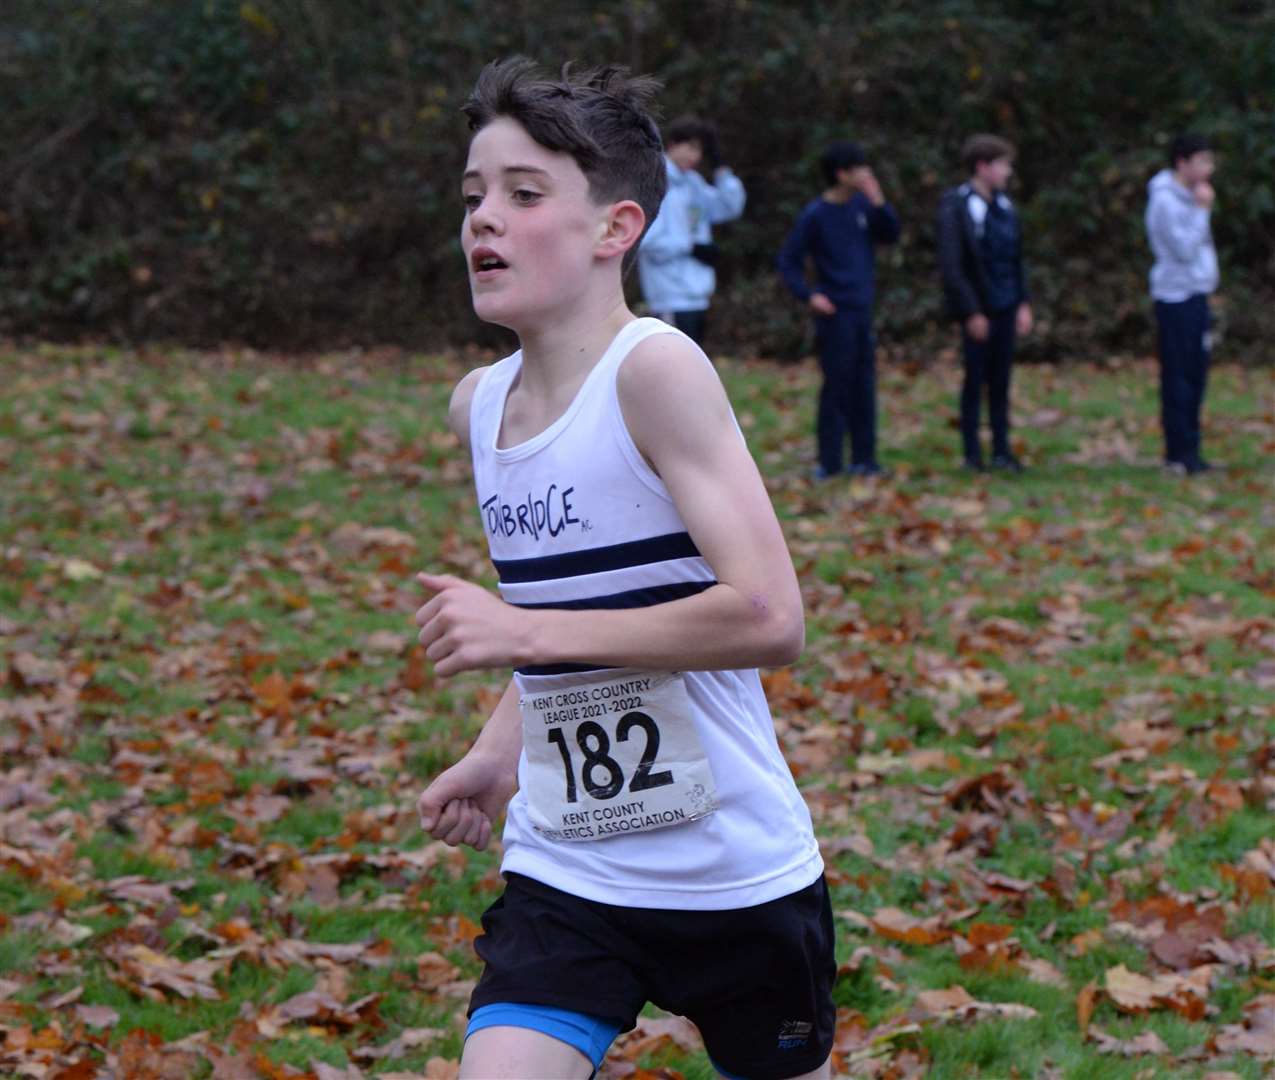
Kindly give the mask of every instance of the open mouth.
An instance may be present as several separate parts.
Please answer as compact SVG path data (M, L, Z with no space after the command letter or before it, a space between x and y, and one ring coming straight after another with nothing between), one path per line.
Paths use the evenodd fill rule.
M472 255L472 265L475 271L481 273L506 269L508 264L493 252L487 251L475 251Z

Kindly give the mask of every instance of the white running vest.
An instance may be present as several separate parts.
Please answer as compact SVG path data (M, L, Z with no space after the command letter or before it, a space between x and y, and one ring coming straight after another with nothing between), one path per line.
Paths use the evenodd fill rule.
M687 597L716 584L712 568L699 554L665 486L636 449L624 422L616 389L617 370L633 347L650 335L681 332L656 319L644 317L622 328L561 417L531 440L503 449L497 445L507 394L522 365L520 350L494 365L480 378L471 403L470 437L479 510L504 600L521 607L577 609L634 608ZM824 869L808 813L781 753L757 670L684 672L691 724L716 779L716 811L648 832L614 834L610 808L585 810L581 830L592 830L593 840L554 839L532 827L527 800L528 763L525 749L519 763L520 789L508 807L502 870L520 873L580 897L624 906L708 910L736 909L777 899L810 885ZM608 670L568 664L559 668L531 667L514 672L523 699L574 701L571 689L610 678ZM560 747L566 768L588 766L579 753L598 748L584 741ZM640 818L641 793L624 792L613 799ZM605 781L609 768L594 767L593 777ZM632 747L640 746L641 732L633 732ZM579 771L567 782L579 785Z

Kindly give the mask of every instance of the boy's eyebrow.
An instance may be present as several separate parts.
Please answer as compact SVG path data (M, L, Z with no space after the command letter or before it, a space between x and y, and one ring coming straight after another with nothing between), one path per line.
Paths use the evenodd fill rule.
M501 170L503 174L518 173L530 173L550 177L548 170L532 165L515 164L506 167ZM463 175L462 179L466 180L481 177L481 172L476 169L468 169Z

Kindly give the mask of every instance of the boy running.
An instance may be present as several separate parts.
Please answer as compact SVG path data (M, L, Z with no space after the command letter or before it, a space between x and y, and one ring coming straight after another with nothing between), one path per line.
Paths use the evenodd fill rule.
M453 393L449 423L472 453L479 510L500 581L500 596L449 575L419 575L432 596L417 613L421 641L439 673L513 667L511 684L467 755L430 784L418 801L423 829L449 843L486 847L493 823L508 802L502 867L507 889L486 913L475 947L486 966L472 997L462 1077L588 1077L647 1001L694 1020L720 1073L749 1078L826 1077L835 1021L833 931L822 865L807 810L781 756L756 666L793 662L805 639L800 593L780 528L711 362L684 334L656 319L635 319L623 300L622 276L666 189L660 136L646 108L656 84L611 68L548 80L526 59L486 67L464 109L474 132L464 176L462 237L476 314L518 333L521 350L464 378Z

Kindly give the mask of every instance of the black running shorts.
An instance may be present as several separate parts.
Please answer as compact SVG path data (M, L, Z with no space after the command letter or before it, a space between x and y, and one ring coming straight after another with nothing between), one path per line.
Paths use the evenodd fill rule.
M475 948L486 966L471 998L470 1012L486 1004L513 1003L548 1005L614 1021L622 1031L632 1028L645 1002L690 1019L699 1028L712 1061L726 1074L757 1080L781 1080L814 1070L829 1057L835 1033L835 1008L831 995L836 973L833 919L824 878L794 894L753 907L718 912L622 907L579 898L524 876L509 873L504 894L485 912Z

